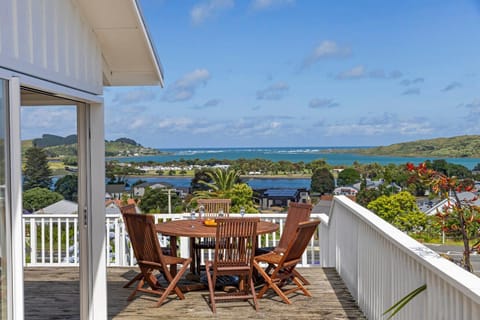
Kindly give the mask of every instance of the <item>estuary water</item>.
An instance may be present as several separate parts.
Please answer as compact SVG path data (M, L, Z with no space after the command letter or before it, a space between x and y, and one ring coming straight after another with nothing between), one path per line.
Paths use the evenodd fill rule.
M393 164L400 165L409 162L416 164L429 160L435 160L435 158L425 158L378 156L374 156L351 153L338 153L335 151L354 148L352 147L270 147L266 148L204 148L162 149L163 154L152 156L145 156L118 158L113 159L123 162L144 162L151 161L159 163L182 159L189 160L198 159L202 160L215 159L223 160L224 159L232 160L239 159L267 159L273 161L281 161L302 162L307 163L320 159L324 160L331 165L351 165L355 162L366 164L369 163L377 163L382 165ZM310 179L294 178L278 178L274 179L252 178L245 181L254 189L281 188L310 188ZM191 178L173 177L152 177L141 179L150 182L165 182L177 187L189 187ZM442 158L448 162L463 165L471 170L476 164L480 163L480 158ZM130 178L128 182L133 184L137 179Z
M436 158L414 157L405 157L375 156L350 153L337 153L343 149L362 148L369 148L367 147L271 147L267 148L216 148L160 149L164 153L159 155L118 158L109 158L124 162L144 162L151 161L159 163L182 159L189 160L198 159L202 160L215 159L223 160L224 159L232 160L244 158L245 159L266 159L277 162L282 160L285 161L310 163L315 160L322 159L331 165L352 165L355 161L363 164L370 163L378 163L382 165L386 165L391 163L399 165L409 162L417 164L429 160L433 160ZM463 165L471 170L476 164L480 163L480 158L441 158L448 162Z
M299 178L276 178L272 179L256 178L251 178L243 180L253 189L285 188L289 188L298 189L303 188L310 189L311 179ZM145 181L154 183L158 182L162 182L167 183L177 188L186 188L190 187L191 177L143 177L139 178L127 178L129 184L133 184L139 179Z

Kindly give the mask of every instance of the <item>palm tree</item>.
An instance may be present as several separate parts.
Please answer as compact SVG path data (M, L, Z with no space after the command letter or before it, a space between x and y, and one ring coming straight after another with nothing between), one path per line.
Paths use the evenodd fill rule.
M220 198L233 188L235 184L239 182L239 178L240 176L238 170L228 169L226 170L219 168L215 170L210 172L204 172L211 180L211 182L208 182L201 180L197 182L206 186L211 190L207 191L199 191L195 193L197 197L220 197Z

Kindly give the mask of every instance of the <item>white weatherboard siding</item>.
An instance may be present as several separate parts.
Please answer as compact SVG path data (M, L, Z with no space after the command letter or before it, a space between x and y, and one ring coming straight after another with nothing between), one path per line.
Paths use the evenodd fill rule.
M104 195L104 125L103 86L138 85L163 85L162 71L142 18L137 1L133 0L0 0L0 78L9 82L9 97L6 101L10 118L1 120L10 125L8 134L11 148L6 152L11 164L7 186L10 190L7 216L6 233L7 258L8 305L6 313L8 319L23 319L23 286L19 285L23 280L21 237L22 231L20 218L22 214L21 195L20 106L71 105L77 108L77 133L79 137L78 151L79 165L79 186L78 223L80 239L80 319L107 319L105 218Z
M29 75L83 91L96 94L101 94L103 89L102 76L102 55L95 34L83 18L80 8L75 6L75 2L64 0L2 0L0 14L0 60L3 66L17 72Z

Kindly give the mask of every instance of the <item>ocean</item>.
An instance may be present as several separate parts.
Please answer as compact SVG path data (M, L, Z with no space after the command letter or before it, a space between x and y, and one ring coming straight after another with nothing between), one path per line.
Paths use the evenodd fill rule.
M159 163L183 159L188 160L198 159L202 160L215 159L223 160L224 159L233 160L242 158L247 159L267 159L275 162L280 161L302 162L307 163L320 159L324 160L331 165L351 165L355 162L366 164L369 163L377 163L382 165L393 164L400 165L409 162L416 164L429 160L433 160L436 158L423 158L379 156L374 156L350 153L336 153L335 150L350 149L354 147L297 147L293 148L285 147L272 147L268 148L195 148L161 149L165 154L152 156L145 156L118 158L111 158L123 162L144 162L151 161ZM310 179L294 178L285 178L269 179L251 178L246 181L253 189L282 188L310 188ZM165 182L171 184L176 187L186 187L190 186L191 178L185 178L179 177L169 178L152 177L141 179L150 182ZM463 165L471 170L480 162L480 158L442 158L448 162ZM128 183L134 183L137 179L130 178Z
M419 158L407 157L375 156L349 153L336 153L335 150L357 148L361 147L279 147L275 148L207 148L165 149L161 149L165 154L159 155L118 158L110 158L123 162L144 162L151 161L159 163L183 159L188 160L198 159L202 160L215 159L224 159L233 160L242 158L247 159L266 159L277 162L282 160L286 161L310 163L314 160L322 159L331 165L352 165L355 161L363 164L372 163L378 163L382 165L386 165L391 163L396 165L403 164L410 162L417 164L429 159L434 161L434 158L417 157ZM480 158L442 158L451 163L459 164L471 169L480 162Z

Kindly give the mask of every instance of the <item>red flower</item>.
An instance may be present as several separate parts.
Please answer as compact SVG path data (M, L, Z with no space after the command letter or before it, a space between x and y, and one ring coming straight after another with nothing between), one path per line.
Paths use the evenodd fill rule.
M412 163L407 163L406 166L408 171L412 171L415 170L415 165Z

